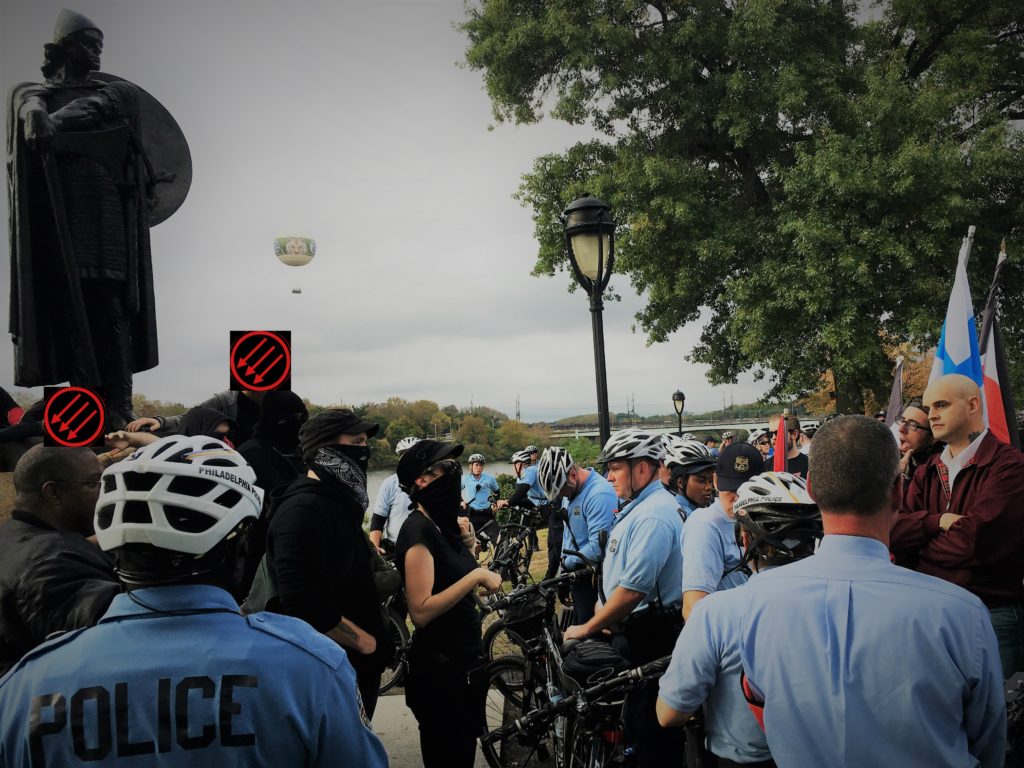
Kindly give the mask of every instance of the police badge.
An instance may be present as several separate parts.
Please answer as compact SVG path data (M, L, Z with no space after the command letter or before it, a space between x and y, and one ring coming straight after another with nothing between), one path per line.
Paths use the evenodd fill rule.
M749 469L749 457L740 455L736 457L734 464L734 471L741 473L746 473Z

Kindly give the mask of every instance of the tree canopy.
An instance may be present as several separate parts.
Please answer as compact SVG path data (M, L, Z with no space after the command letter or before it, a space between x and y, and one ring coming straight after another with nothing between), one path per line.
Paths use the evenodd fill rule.
M984 298L1001 238L1024 242L1024 135L1011 121L1024 118L1024 5L1017 0L890 0L865 9L841 0L486 0L466 3L467 64L482 73L497 121L525 124L551 117L595 129L595 138L537 159L517 195L532 211L539 248L533 273L551 276L567 267L559 213L572 199L592 194L611 204L617 219L616 266L647 299L636 319L651 342L661 342L682 325L704 318L701 340L687 356L708 366L711 383L733 382L745 370L770 380L772 397L802 395L817 388L826 369L834 379L840 411L863 411L865 393L886 391L892 376L885 349L900 344L935 345L949 293L959 245L970 223L979 226L970 270L977 303ZM1008 269L1003 281L1003 325L1009 351L1019 349L1024 323L1024 282L1018 269Z

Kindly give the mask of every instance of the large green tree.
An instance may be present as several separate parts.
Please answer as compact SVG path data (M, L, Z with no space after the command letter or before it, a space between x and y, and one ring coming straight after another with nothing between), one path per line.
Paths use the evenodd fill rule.
M533 123L545 115L594 128L596 138L537 159L518 192L520 200L532 209L539 248L534 273L553 274L567 268L559 213L570 200L590 193L611 203L619 222L616 266L647 299L636 319L653 343L687 323L704 318L700 342L687 356L709 366L712 383L728 383L745 370L770 379L772 397L815 390L825 369L833 373L841 411L861 410L866 390L885 390L890 369L883 347L899 343L934 344L949 293L959 244L969 224L979 225L971 271L977 304L983 298L1000 238L1024 242L1024 140L1011 121L1024 117L1024 4L1017 0L892 0L864 9L843 0L716 0L641 2L634 0L486 0L466 3L467 64L482 72L498 122ZM1008 348L1022 348L1024 282L1015 268L1004 279L1003 306Z

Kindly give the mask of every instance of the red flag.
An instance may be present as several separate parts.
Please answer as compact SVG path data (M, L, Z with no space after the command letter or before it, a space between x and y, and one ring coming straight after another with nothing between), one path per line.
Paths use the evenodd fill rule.
M997 316L998 306L998 283L1006 255L1004 242L990 289L983 316L981 338L985 415L988 428L992 435L1002 442L1020 448L1020 443L1012 392L1009 382L1006 363Z
M774 454L773 471L778 472L783 472L787 471L787 456L789 448L788 443L787 421L785 413L780 418L778 426Z

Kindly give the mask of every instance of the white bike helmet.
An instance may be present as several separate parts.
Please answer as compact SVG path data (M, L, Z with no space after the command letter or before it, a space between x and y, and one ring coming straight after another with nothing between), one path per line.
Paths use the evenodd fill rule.
M418 442L420 441L420 438L413 436L409 436L399 440L395 449L396 454L400 456L406 451Z
M695 434L687 432L682 435L682 439L685 440L695 440L697 439Z
M106 551L133 544L148 545L168 552L199 556L207 553L233 533L242 523L259 518L264 492L255 485L255 473L242 456L218 440L204 436L191 437L176 435L161 439L135 451L128 459L108 467L103 474L103 488L96 505L95 528L99 545Z
M769 430L762 428L754 428L748 435L747 442L751 445L755 445L760 437L766 434L768 434Z
M659 463L665 456L665 447L661 434L647 432L639 429L626 429L611 435L597 459L598 464L618 460L647 459Z
M549 500L557 499L567 481L569 473L575 463L566 448L552 446L545 449L538 460L538 479L542 489Z
M510 463L514 464L517 463L525 463L529 464L532 460L531 454L525 450L518 451L513 454L510 459Z
M671 437L666 443L665 465L670 468L680 467L685 470L687 474L692 474L716 467L716 460L707 447L699 441L676 437Z
M485 457L479 453L475 453L470 455L468 459L468 463L485 463L486 461Z
M752 478L739 487L733 509L739 527L748 531L752 541L744 556L744 563L756 555L770 564L780 564L813 553L813 543L823 537L821 514L816 504L810 496L804 480L784 472L765 472ZM772 555L766 555L767 547L771 547Z

